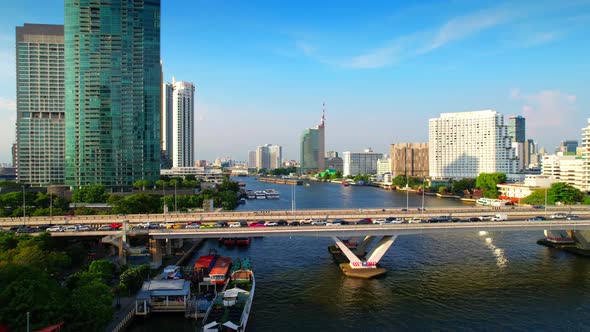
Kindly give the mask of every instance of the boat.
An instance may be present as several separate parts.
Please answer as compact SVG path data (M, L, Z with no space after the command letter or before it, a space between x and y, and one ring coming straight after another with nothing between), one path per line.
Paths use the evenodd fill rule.
M251 239L252 238L247 237L245 238L236 238L236 245L245 246L246 246L250 245Z
M478 199L477 198L476 203L477 205L488 206L494 206L496 207L501 206L505 206L507 202L499 199L485 198L483 197Z
M251 267L250 260L247 258L242 261L236 259L229 281L224 290L216 296L211 306L208 310L203 320L203 332L233 331L245 331L247 324L254 295L255 287L255 278Z
M344 180L341 182L343 186L350 186L350 183L347 181Z
M246 191L247 199L256 199L256 195L254 191L252 190L248 190Z
M225 257L218 257L213 267L209 273L210 281L213 284L224 284L227 280L229 270L231 266L231 258Z
M266 194L266 199L279 199L280 197L279 192L273 189L266 189L268 190L264 190L265 196Z
M266 195L264 191L255 191L256 200L257 199L266 199Z
M165 267L161 275L162 279L180 279L182 278L181 271L181 267L179 266L174 265L170 265Z
M217 255L213 254L208 255L200 256L194 265L193 274L193 281L195 282L202 281L204 278L209 276L209 272L211 271L215 264L217 259Z
M242 246L246 246L250 245L251 239L252 238L246 237L235 237L231 238L222 238L221 241L224 245L229 246L237 245Z

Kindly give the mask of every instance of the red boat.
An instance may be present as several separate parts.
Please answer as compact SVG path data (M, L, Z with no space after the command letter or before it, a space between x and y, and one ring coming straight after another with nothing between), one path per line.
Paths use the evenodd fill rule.
M214 265L209 274L210 279L212 284L224 284L227 279L229 270L232 262L231 258L225 257L218 257Z
M246 246L250 245L251 239L249 238L237 238L236 240L236 244L238 245L242 245Z
M223 244L226 245L235 245L236 243L236 239L234 238L224 238L223 240Z

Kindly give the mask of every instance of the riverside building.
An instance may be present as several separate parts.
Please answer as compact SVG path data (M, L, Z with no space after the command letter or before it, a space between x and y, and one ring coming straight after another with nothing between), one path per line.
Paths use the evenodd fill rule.
M373 175L377 174L377 161L383 157L382 153L373 152L370 148L362 152L353 152L347 151L343 152L343 176L366 174Z
M308 128L302 132L300 142L300 169L301 173L305 174L309 172L315 172L326 169L325 168L325 103L324 106L321 121L319 125L314 128Z
M160 0L109 1L65 0L65 115L66 159L65 183L73 187L96 184L102 184L109 187L131 187L134 181L141 179L152 181L159 179L160 161L160 118L161 96L160 37Z
M16 85L17 103L15 163L19 182L35 186L44 186L64 183L65 157L64 68L64 25L25 24L21 27L16 27Z
M516 167L515 153L511 143L512 139L508 134L503 115L493 110L456 113L442 113L439 118L429 119L429 175L435 179L448 179L475 178L481 173L503 172L508 175L515 173Z
M392 177L395 177L399 175L405 175L411 177L418 177L423 178L429 176L429 147L428 143L399 143L390 145L391 167Z

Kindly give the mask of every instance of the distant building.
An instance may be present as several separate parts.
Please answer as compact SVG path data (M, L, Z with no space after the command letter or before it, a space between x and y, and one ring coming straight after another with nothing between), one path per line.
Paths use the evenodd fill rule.
M563 142L562 140L560 145L556 150L556 152L561 152L565 155L569 154L571 155L575 155L578 145L578 141L576 140L564 140Z
M391 159L389 158L382 158L377 160L377 173L375 173L379 176L382 176L387 173L391 174L392 170L391 169Z
M429 176L429 147L428 143L398 143L396 144L391 144L390 147L391 172L393 177L400 175L406 175L410 177L419 177L423 178Z
M589 117L586 127L582 129L582 154L581 152L583 163L583 169L581 185L581 190L588 192L590 192L590 119Z
M172 161L173 167L189 167L194 165L195 161L194 155L195 145L195 138L194 117L195 111L194 104L194 96L195 88L193 84L189 82L180 81L178 82L173 82L172 124Z
M453 178L457 179L466 178L476 178L479 174L499 172L507 174L515 174L516 162L514 150L511 145L512 140L508 134L503 115L493 110L453 113L442 113L440 117L429 120L429 171L430 177L438 179Z
M222 169L218 168L196 167L174 167L170 169L164 169L160 171L160 175L174 177L180 177L184 178L188 175L193 175L196 179L208 182L223 183L223 174Z
M36 186L46 186L50 184L63 184L65 179L65 114L64 59L64 25L28 24L21 26L16 27L16 87L17 99L15 164L17 169L19 182Z
M525 175L524 183L502 184L497 185L500 194L499 197L501 199L507 199L515 202L520 204L520 199L524 198L530 195L533 191L538 189L549 188L551 184L557 182L555 178L551 176L541 175Z
M270 168L268 169L274 169L281 168L282 166L282 147L278 145L270 145L269 148Z
M257 164L256 151L248 151L248 167L251 168L257 168Z
M271 170L282 167L282 147L278 145L267 144L262 146L258 146L256 152L256 161L257 169L262 169Z
M335 156L336 155L335 157L329 157L325 158L324 163L326 169L333 169L337 171L343 172L343 159L337 156L338 155L336 152Z
M531 168L532 160L532 155L537 153L537 144L531 139L527 139L524 145L524 151L523 155L524 155L523 165L525 169L527 168ZM536 164L540 163L536 159L535 164Z
M353 152L347 151L343 152L343 176L366 174L372 175L377 174L377 160L383 157L382 153L373 152L370 148L362 152Z
M508 136L512 137L512 142L525 143L526 135L526 121L524 117L520 116L510 116L508 119Z
M310 172L320 171L325 169L324 159L325 153L324 151L325 147L325 103L320 124L314 128L308 128L302 132L300 142L300 172L304 174Z
M173 136L173 121L172 116L174 112L173 101L173 84L166 82L162 84L162 95L161 118L161 149L163 154L164 164L167 164L163 168L168 168L172 167Z
M207 161L205 160L197 160L195 164L196 167L206 167L207 165Z
M325 157L328 158L338 158L338 152L334 151L327 151ZM328 166L327 168L329 168Z

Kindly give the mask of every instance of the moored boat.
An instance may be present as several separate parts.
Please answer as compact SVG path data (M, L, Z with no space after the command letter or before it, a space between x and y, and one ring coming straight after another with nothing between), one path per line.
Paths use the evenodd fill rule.
M228 331L245 331L247 324L254 295L255 287L255 278L250 264L250 260L247 258L242 261L235 260L230 279L224 290L217 295L203 320L203 331L207 332Z
M279 192L273 189L266 189L268 190L264 190L265 195L267 199L279 199L280 197Z
M256 193L252 190L247 190L246 193L247 199L256 199Z
M220 257L216 260L215 264L209 273L210 281L213 284L224 284L227 279L229 270L231 266L231 258L225 257Z
M264 191L255 191L256 200L257 199L266 199L266 195Z

